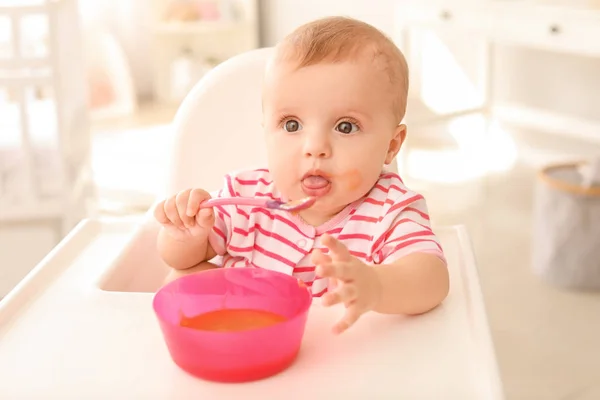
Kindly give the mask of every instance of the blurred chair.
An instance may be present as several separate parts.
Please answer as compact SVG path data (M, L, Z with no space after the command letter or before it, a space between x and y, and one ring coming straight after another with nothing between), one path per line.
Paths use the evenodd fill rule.
M261 92L265 65L272 48L262 48L238 55L217 66L201 79L184 100L174 119L175 142L171 153L169 177L165 187L166 195L194 186L212 190L220 189L225 174L233 170L266 165L266 153L263 139L261 121L262 112L261 103Z

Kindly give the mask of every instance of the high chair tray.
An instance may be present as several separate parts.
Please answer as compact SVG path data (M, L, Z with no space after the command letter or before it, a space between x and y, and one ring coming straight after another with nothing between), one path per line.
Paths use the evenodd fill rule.
M332 323L343 314L341 308L325 308L316 303L312 307L300 357L287 371L266 380L245 384L219 384L202 381L183 372L170 359L151 306L152 293L141 293L104 291L99 286L102 277L131 239L139 224L140 220L86 220L62 241L0 304L0 399L249 399L330 399L337 394L350 398L459 399L502 399L502 391L470 243L463 227L437 228L447 255L451 276L451 291L443 305L426 315L408 318L368 314L342 336L330 334Z

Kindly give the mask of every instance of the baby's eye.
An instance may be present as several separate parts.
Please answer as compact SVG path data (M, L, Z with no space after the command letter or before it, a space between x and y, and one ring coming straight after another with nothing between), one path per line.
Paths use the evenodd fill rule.
M284 123L284 127L285 131L290 132L295 132L301 129L301 126L299 122L295 120L289 120Z
M342 133L347 134L353 133L359 130L358 126L354 123L346 121L342 122L341 122L336 126L336 130Z

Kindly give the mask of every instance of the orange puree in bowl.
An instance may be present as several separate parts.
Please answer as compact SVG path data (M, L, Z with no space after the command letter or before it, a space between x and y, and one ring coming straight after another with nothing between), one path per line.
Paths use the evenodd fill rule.
M180 322L180 326L199 330L212 331L241 331L268 327L287 320L286 318L278 314L267 311L250 309L221 309L191 317L182 316Z

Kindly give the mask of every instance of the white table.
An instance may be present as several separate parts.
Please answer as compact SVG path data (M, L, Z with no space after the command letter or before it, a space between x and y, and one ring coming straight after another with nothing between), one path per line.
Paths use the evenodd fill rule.
M205 382L187 375L170 360L151 307L152 293L104 291L106 274L120 274L123 253L127 244L148 236L134 234L137 221L115 221L89 220L79 225L0 305L0 399L26 399L255 399L330 399L339 394L347 398L459 399L466 400L503 399L501 385L479 286L476 268L470 244L463 227L438 228L450 264L451 290L445 304L430 313L416 318L401 318L372 314L363 317L359 324L342 336L333 336L330 332L332 322L341 315L338 308L327 309L315 303L312 308L300 357L290 369L272 378L254 383L228 385ZM137 274L144 274L142 264Z

